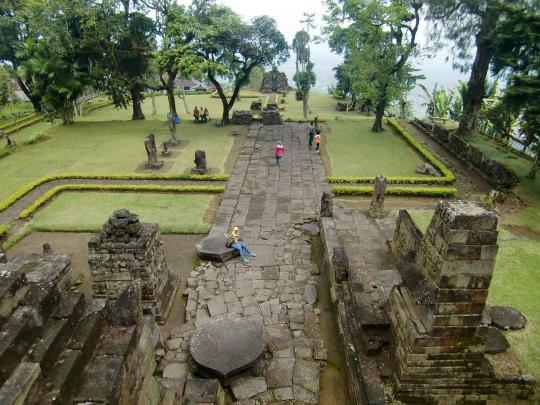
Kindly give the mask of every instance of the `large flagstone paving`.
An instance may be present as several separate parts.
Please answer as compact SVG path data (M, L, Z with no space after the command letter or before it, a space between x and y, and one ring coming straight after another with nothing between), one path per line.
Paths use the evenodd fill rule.
M256 366L253 373L230 385L233 393L242 405L257 399L261 404L287 400L295 400L302 403L318 403L320 370L326 359L326 350L320 334L318 310L305 299L306 284L316 286L318 275L311 273L311 246L308 236L302 232L302 224L317 221L321 194L328 189L323 168L319 156L307 148L307 130L305 125L288 123L284 125L265 127L251 126L243 149L237 161L210 234L216 235L228 232L233 224L239 226L242 238L257 255L246 266L236 259L216 267L209 263L198 266L188 278L186 324L174 331L168 343L173 341L175 349L167 353L167 364L181 363L187 360L187 353L194 330L213 318L242 317L253 319L264 325L270 354ZM285 155L280 166L275 165L274 148L279 139L285 144Z

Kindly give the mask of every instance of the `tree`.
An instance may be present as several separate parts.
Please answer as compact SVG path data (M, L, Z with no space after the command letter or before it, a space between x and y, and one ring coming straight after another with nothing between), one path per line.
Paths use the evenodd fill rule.
M153 56L155 28L154 21L144 14L145 9L130 0L114 0L95 4L93 18L87 18L86 25L93 27L93 37L88 39L93 41L100 49L100 57L95 61L96 65L93 72L94 84L97 88L106 92L112 99L116 107L126 107L131 102L133 111L132 120L146 119L142 110L143 92L147 85L151 65L150 61Z
M351 66L347 60L347 57L345 57L344 62L333 69L335 73L334 74L336 81L335 91L337 96L345 98L351 97L351 101L347 105L347 110L356 108L356 94L354 91L352 84L352 77Z
M416 51L416 37L419 25L421 3L416 1L384 0L368 0L360 2L355 0L326 0L330 12L325 18L326 22L325 33L329 35L329 44L334 51L348 56L353 67L352 72L353 87L356 93L367 99L373 100L375 105L375 120L371 131L382 132L382 120L386 108L392 101L397 100L410 85L413 70L408 60Z
M528 176L533 179L540 168L540 97L537 96L540 92L540 14L538 7L534 8L530 6L516 6L507 3L501 7L503 21L498 28L497 35L493 34L490 39L494 50L494 56L492 69L494 73L509 72L510 74L507 86L503 93L502 103L510 110L521 114L520 121L520 131L527 145L536 144L534 148L535 154L535 160Z
M194 62L204 71L211 83L215 86L223 105L222 124L230 123L229 113L238 97L240 88L247 83L254 68L258 66L269 66L276 62L284 62L289 56L288 47L283 35L278 29L274 19L267 16L256 17L248 23L244 22L241 18L228 7L216 4L214 0L194 0L191 10L195 18L195 37L189 44L192 52L198 58ZM232 84L232 94L228 98L218 78L228 78Z
M21 69L22 63L27 59L19 52L27 39L35 37L39 35L35 26L36 22L44 23L42 18L34 18L34 16L39 15L43 7L41 3L36 1L32 5L25 1L19 1L12 0L0 2L0 61L9 62L16 76L16 79L20 87L32 104L36 112L42 112L40 95L34 93L34 84L31 78Z
M455 66L463 72L470 70L470 76L465 93L462 98L463 106L458 132L464 135L471 134L476 128L485 93L488 70L494 56L493 39L498 36L502 13L504 3L518 4L521 0L510 0L506 2L490 0L427 0L428 9L426 18L431 21L431 35L432 39L443 45L439 40L443 38L450 42ZM470 53L472 49L474 56Z
M313 71L313 64L310 60L310 49L309 47L310 37L307 31L302 30L297 32L294 39L293 38L292 48L296 55L296 72L293 78L297 87L296 98L298 101L302 100L303 106L303 111L304 119L307 119L309 106L309 91L314 86L316 79L315 73Z

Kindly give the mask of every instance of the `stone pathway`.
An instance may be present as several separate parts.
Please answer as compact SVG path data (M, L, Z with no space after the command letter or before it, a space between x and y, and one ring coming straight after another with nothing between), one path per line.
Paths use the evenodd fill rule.
M318 403L320 369L326 359L326 351L320 334L318 312L313 305L317 297L316 279L318 271L310 262L311 248L308 236L302 232L302 224L317 221L321 192L327 190L324 171L319 156L307 149L307 131L304 125L288 123L280 126L251 127L219 209L211 234L225 233L234 224L240 227L242 238L257 255L247 266L237 260L215 267L208 263L201 265L191 273L185 293L188 297L185 324L173 333L167 344L169 351L164 362L164 377L172 371L176 378L185 378L189 343L194 330L213 317L248 317L264 324L267 335L269 352L251 374L233 382L230 387L239 404L268 403L291 400L303 403ZM276 166L274 149L277 140L282 140L285 147L285 156L280 167Z

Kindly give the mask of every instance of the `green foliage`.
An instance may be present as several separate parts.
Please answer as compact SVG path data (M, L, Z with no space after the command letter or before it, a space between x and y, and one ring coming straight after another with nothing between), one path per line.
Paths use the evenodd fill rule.
M253 69L258 66L268 66L275 62L284 62L288 56L288 47L283 35L278 29L274 20L267 16L255 17L248 23L244 22L241 17L228 7L217 4L214 0L207 1L195 1L191 10L196 19L191 30L194 39L188 43L193 57L191 65L197 66L198 71L205 73L211 83L215 86L222 101L223 109L222 121L227 124L230 120L229 113L237 99L241 87L248 82ZM226 96L218 78L231 79L233 88L231 96Z
M386 190L386 195L405 196L428 197L433 197L435 198L442 197L448 198L457 196L457 189L450 187L388 187ZM335 194L339 196L356 196L369 195L373 194L373 187L349 186L333 186L332 189Z
M9 224L0 224L0 238L5 234L11 229L11 225Z
M33 182L26 185L0 203L0 213L37 187L45 183L56 180L77 179L104 179L127 180L175 180L198 181L226 181L231 177L228 175L193 175L189 174L163 175L158 174L154 175L120 174L103 174L81 173L69 173L65 174L59 174L43 177Z
M6 128L15 127L25 122L26 121L31 120L38 117L37 116L36 114L30 114L21 118L17 118L6 123L0 126L0 130L5 130Z
M259 91L262 85L264 74L264 68L261 66L257 66L255 67L254 67L250 74L248 83L244 85L244 89L245 88L250 90ZM245 97L242 91L241 96L241 97Z
M223 186L170 186L148 185L112 185L90 184L77 184L75 185L64 185L58 186L46 192L31 205L19 214L19 218L23 219L28 217L58 194L64 191L95 191L138 192L171 193L221 193L225 190Z
M2 247L4 250L8 250L21 240L32 232L32 227L28 224L26 224L17 232L11 236L3 243Z
M43 140L45 136L43 133L39 132L30 136L25 142L26 145L29 145L37 143Z
M1 148L0 151L0 159L1 159L9 155L10 154L12 150L10 149L5 148Z
M410 64L409 59L416 51L416 36L420 19L419 12L421 4L413 1L395 2L388 2L381 0L371 0L363 2L352 0L342 0L335 2L328 2L330 14L326 16L327 26L325 30L330 37L329 44L333 50L345 56L345 62L351 66L348 70L352 73L352 88L358 97L373 101L377 110L373 131L378 132L382 131L382 117L387 106L394 101L403 99L415 80L414 70Z

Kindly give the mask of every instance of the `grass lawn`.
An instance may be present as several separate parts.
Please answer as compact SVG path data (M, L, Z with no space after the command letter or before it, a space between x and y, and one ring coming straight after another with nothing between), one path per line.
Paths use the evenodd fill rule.
M210 224L204 221L205 215L213 196L208 195L123 193L80 192L66 192L59 196L42 210L37 213L30 223L31 228L38 231L99 232L107 219L116 209L126 208L140 216L141 221L159 223L163 233L207 233L210 228Z
M69 126L53 126L46 132L51 138L44 142L28 146L20 146L10 155L0 159L0 201L27 184L41 177L57 173L81 172L100 173L135 173L146 159L143 140L148 133L153 132L156 136L157 146L169 138L169 133L166 123L162 116L149 116L145 121L130 121L126 111L113 110L112 107L103 107L92 112L86 117ZM178 126L177 137L188 144L177 157L169 160L173 163L167 172L162 172L172 174L185 172L194 166L193 160L195 151L201 149L206 151L208 166L216 172L223 172L226 159L233 144L233 138L225 135L238 128L234 126L219 128L213 125L196 125L189 120ZM23 130L13 138L19 142L49 124L40 123ZM159 101L166 102L165 97L159 97ZM114 117L119 120L111 121Z
M352 122L346 122L339 120L328 123L331 129L331 134L323 134L326 138L325 148L330 159L331 171L331 176L375 176L382 173L387 176L421 176L415 172L415 168L424 161L409 145L405 140L398 135L389 127L385 125L385 131L381 133L371 133L373 118L368 117Z
M529 172L532 166L532 161L531 161L512 153L501 146L483 136L474 136L467 140L471 144L477 147L490 158L498 161L513 170L520 178L520 183L517 189L517 194L526 200L529 206L515 214L505 217L505 222L527 227L535 231L540 233L540 173L538 173L535 179L529 179L525 177Z
M536 298L540 289L540 274L537 269L540 262L540 241L513 237L511 233L499 226L499 247L494 274L491 284L488 299L488 304L510 306L519 310L524 313L528 320L526 328L520 331L513 331L504 333L517 353L522 363L524 373L532 374L536 379L540 379L540 300ZM431 219L433 211L429 210L408 210L421 230L425 231ZM507 218L503 218L501 222L505 223Z

